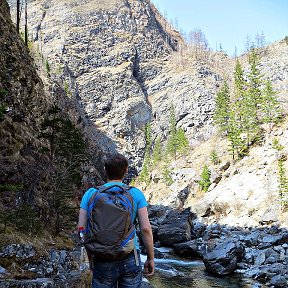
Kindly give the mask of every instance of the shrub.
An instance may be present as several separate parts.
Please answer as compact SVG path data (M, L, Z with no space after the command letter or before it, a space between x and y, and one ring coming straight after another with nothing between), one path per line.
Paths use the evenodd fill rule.
M202 172L200 176L199 184L201 188L204 192L207 192L208 189L211 184L211 183L210 179L211 173L206 163L203 168Z

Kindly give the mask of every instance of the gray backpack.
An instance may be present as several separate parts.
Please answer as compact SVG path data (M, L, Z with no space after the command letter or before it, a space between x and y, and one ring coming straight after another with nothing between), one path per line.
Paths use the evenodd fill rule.
M134 248L134 239L136 232L132 219L133 211L133 199L129 191L132 187L125 185L115 185L117 184L108 187L104 186L93 188L95 192L89 200L87 226L84 244L85 248L98 259L98 258L106 260L118 260L123 258L131 252Z

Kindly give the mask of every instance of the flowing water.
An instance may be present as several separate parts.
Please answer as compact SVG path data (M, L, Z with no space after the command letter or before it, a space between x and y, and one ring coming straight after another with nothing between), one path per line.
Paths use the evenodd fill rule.
M178 287L185 288L225 288L223 287L232 288L265 288L269 286L261 284L250 279L234 276L216 277L209 274L205 271L205 266L201 260L192 261L174 258L172 255L173 258L159 259L155 259L155 275L149 278L149 282L152 284L154 288L174 288ZM145 256L142 256L141 260L144 264L145 260Z
M155 273L152 277L148 278L149 282L156 288L208 288L267 288L268 286L259 283L249 279L238 276L233 276L217 277L207 273L205 270L205 266L201 260L192 261L179 258L171 253L171 249L160 248L158 251L165 255L165 258L159 259L155 259ZM84 270L89 267L89 263L85 249L81 246L80 255L80 270ZM142 264L146 261L146 256L141 255L141 260Z

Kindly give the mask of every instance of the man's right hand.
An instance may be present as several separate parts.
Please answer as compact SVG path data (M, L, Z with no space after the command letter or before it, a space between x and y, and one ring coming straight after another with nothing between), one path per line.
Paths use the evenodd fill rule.
M144 264L144 275L147 276L152 276L154 273L154 260L149 260L147 259Z

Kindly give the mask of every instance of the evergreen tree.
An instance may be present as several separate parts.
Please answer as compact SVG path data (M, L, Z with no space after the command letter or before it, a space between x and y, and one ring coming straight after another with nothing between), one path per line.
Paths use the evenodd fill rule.
M145 182L148 185L150 182L149 172L149 168L147 167L150 167L150 157L148 153L145 153L142 169L139 175L139 179L141 182Z
M164 161L165 165L164 163L163 171L162 173L165 184L168 186L172 185L173 181L171 177L171 172L169 168L169 162L167 158Z
M49 183L49 187L43 196L43 202L47 202L49 206L46 214L52 225L56 235L64 228L71 228L74 224L75 212L77 208L75 201L75 193L78 189L81 183L80 167L83 162L87 161L86 146L81 133L68 118L57 106L54 106L49 110L47 118L43 122L41 126L42 131L41 138L47 139L50 147L50 157L55 166L47 167L50 176Z
M216 106L214 115L213 119L215 124L219 125L220 129L224 132L227 133L228 129L227 124L228 126L229 113L230 99L228 86L226 80L218 93L217 92L216 99Z
M258 67L259 65L259 58L257 54L255 49L252 49L251 53L249 55L250 72L248 74L248 80L249 78L248 87L248 93L251 99L250 98L251 104L255 105L255 110L258 111L258 107L261 102L262 98L262 94L261 87L263 83L262 77L261 73ZM259 123L259 119L257 117L257 113L256 115L256 122Z
M245 146L244 145L243 141L240 136L241 132L241 130L239 127L239 123L237 120L236 115L235 106L233 106L230 112L229 117L228 126L228 130L227 137L230 142L230 147L229 151L231 152L233 160L236 158L236 155L241 155L241 151L243 151Z
M270 82L269 80L265 82L265 87L263 93L262 100L260 104L260 105L262 120L265 123L269 123L276 122L281 116L282 112L279 103L276 98L275 95L277 94L273 89L271 81Z
M286 174L286 170L284 166L284 161L283 159L279 159L278 162L278 166L279 184L278 188L279 190L279 196L281 203L281 208L283 209L288 207L288 180Z
M234 74L234 87L235 85L234 94L234 98L237 103L237 101L241 102L245 95L245 91L247 86L247 83L244 77L244 72L241 65L239 61L239 59L237 59ZM242 107L237 107L240 108Z
M219 156L218 155L215 149L214 148L211 152L210 157L211 162L215 165L219 164L220 162Z
M211 176L211 172L208 167L206 163L203 168L202 172L200 176L199 184L201 188L204 192L207 192L208 189L211 184L210 178Z
M157 137L153 151L152 158L153 165L156 165L160 160L161 162L162 156L162 149L160 137Z
M181 154L186 154L189 146L189 142L187 138L183 129L181 128L177 129L176 124L177 124L175 114L175 110L173 105L172 104L170 108L169 133L168 140L166 146L166 153L171 156L175 158L178 151Z
M149 184L150 180L149 173L149 168L151 164L151 158L150 154L152 143L151 130L151 126L149 122L145 127L145 142L146 142L144 158L142 169L139 176L139 180L146 183L147 184Z
M182 128L178 128L176 132L176 149L181 155L185 155L188 151L189 146L189 142L185 134L185 132Z

